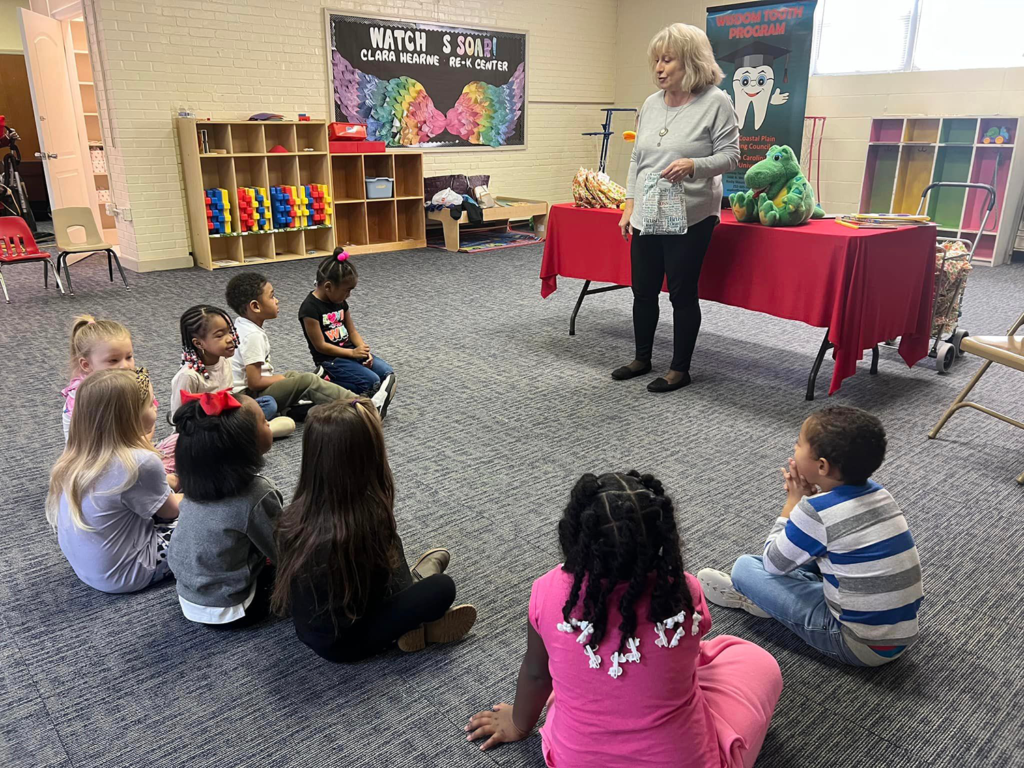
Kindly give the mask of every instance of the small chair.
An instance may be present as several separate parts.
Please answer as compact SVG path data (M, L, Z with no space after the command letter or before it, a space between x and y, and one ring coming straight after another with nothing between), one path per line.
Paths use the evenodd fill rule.
M955 400L929 434L929 438L935 438L948 420L960 408L967 407L975 409L1020 428L1024 430L1024 423L976 403L964 400L994 362L1024 372L1024 334L1016 335L1024 324L1024 314L1022 314L1004 336L965 337L961 343L961 350L984 358L987 360ZM1018 484L1024 485L1024 472L1016 479Z
M64 290L49 255L44 252L40 251L25 221L19 217L6 217L0 217L0 266L6 264L36 262L43 262L44 286L48 286L48 276L47 267L52 271L61 294L64 295ZM11 304L3 274L0 270L0 282L6 303Z
M108 259L108 269L111 283L113 280L113 266L115 262L126 289L130 290L124 272L117 255L109 244L103 241L96 225L93 213L89 207L68 207L53 210L52 215L56 239L59 251L57 259L56 274L60 275L62 264L67 279L69 295L74 296L74 292L67 257L72 254L106 252ZM77 243L71 240L68 233L73 228L82 228L85 233L85 242Z

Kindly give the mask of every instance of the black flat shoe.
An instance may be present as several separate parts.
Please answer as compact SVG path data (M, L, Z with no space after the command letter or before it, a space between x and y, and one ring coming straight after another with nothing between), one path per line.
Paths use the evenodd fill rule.
M647 374L651 371L652 367L649 361L645 366L637 370L632 369L629 365L619 367L612 371L612 378L618 380L627 380L634 377Z
M647 385L647 390L651 392L671 392L683 388L691 383L691 379L689 373L683 373L681 378L673 384L663 377L658 377Z

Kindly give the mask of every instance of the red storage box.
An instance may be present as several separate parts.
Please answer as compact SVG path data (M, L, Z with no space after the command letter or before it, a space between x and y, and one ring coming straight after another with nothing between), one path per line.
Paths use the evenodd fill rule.
M353 141L366 140L367 136L365 124L355 124L351 123L331 122L328 127L330 140L340 140Z
M381 141L339 141L333 140L329 142L329 149L331 154L356 153L365 154L385 152L385 143Z

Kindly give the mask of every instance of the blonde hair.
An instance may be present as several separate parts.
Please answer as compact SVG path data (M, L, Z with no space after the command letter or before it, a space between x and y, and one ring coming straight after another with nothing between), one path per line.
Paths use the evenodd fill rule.
M112 320L96 320L92 315L82 315L74 318L70 338L70 365L72 378L82 373L79 360L89 357L99 344L106 343L126 338L130 341L132 336L126 327L120 323Z
M648 58L652 72L660 56L669 53L680 61L683 69L682 90L691 92L698 91L709 85L718 85L724 78L724 73L716 61L710 42L705 32L697 27L681 23L675 23L663 29L654 35L648 46Z
M140 396L140 382L135 370L111 369L97 372L87 377L79 388L72 417L67 445L51 472L49 490L46 501L46 517L51 526L56 528L62 494L66 497L68 509L75 525L84 530L90 530L82 516L82 499L115 460L125 468L125 480L119 488L109 491L116 493L133 485L138 477L138 464L132 450L140 449L157 453L143 434L142 415L148 399Z

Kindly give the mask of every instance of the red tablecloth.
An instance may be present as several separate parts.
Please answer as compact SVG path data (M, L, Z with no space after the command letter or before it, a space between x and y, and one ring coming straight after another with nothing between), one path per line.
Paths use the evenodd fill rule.
M701 298L830 329L829 338L834 346L835 365L829 394L836 392L845 378L853 374L864 351L885 340L901 337L899 352L909 366L926 356L931 329L936 233L934 226L905 227L895 230L849 229L829 220L812 221L801 227L773 228L736 222L731 212L725 210L705 259L699 286ZM543 298L557 289L557 276L630 286L629 248L617 230L620 211L608 209L578 209L568 203L551 206L541 272Z

